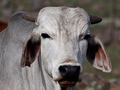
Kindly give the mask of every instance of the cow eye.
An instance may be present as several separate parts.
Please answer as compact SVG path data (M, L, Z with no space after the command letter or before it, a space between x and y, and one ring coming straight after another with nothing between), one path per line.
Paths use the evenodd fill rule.
M90 38L90 35L85 35L84 39L86 39Z
M51 38L48 34L44 33L41 34L41 35L44 39L49 38Z

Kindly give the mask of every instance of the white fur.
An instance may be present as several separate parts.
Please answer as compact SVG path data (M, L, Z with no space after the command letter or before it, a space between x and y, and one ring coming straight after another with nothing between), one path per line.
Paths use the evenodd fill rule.
M60 74L58 69L60 65L76 65L81 67L81 73L83 72L82 65L86 55L87 47L87 41L83 39L85 35L89 32L90 32L88 28L89 28L89 19L88 15L83 9L79 8L69 8L62 10L63 7L49 7L42 9L39 14L36 22L38 26L34 32L35 32L41 35L43 33L49 34L48 35L52 38L48 38L46 39L41 38L41 60L43 63L44 70L43 70L46 74L46 72L51 76L46 76L53 79L49 80L49 79L45 77L46 79L47 87L50 88L51 84L52 83L56 88L58 87L59 89L46 89L49 90L61 90L59 85L57 82L57 81L61 79L62 77ZM62 63L69 59L72 61L64 63ZM79 80L83 79L80 73ZM73 90L75 89L70 88L67 90ZM78 36L83 35L80 37ZM50 83L48 83L49 81ZM50 86L48 85L50 84ZM56 85L55 83L56 82Z
M89 17L88 15L83 9L79 8L58 7L48 7L43 9L39 12L39 13L36 24L38 25L36 26L33 23L27 22L20 17L17 19L15 14L15 19L12 18L9 24L8 29L1 33L0 36L0 90L62 90L58 82L62 77L59 73L58 68L61 65L67 65L67 64L80 66L81 68L81 72L80 70L81 74L83 70L82 65L86 55L87 45L87 41L82 38L89 32ZM39 59L37 58L34 63L30 67L26 67L24 68L20 67L20 60L22 53L23 47L23 43L24 43L27 36L30 32L38 33L40 37L42 33L47 33L51 38L47 39L43 39L41 36L41 56ZM69 87L65 89L68 90L73 90L76 88L74 87ZM63 63L67 60L72 60L69 62ZM83 78L80 74L79 79ZM36 28L34 29L35 26Z

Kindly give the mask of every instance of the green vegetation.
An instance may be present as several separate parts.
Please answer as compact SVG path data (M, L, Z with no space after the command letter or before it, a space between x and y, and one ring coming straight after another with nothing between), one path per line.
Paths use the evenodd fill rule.
M86 87L85 90L102 90L102 86L101 85L97 85L97 83L95 81L91 83L91 87Z
M73 3L74 4L79 2L81 0L66 0L67 3Z
M78 7L78 6L85 9L87 12L94 14L99 15L103 17L110 17L112 8L112 0L63 0L59 1L53 0L46 0L47 4L48 2L50 7L51 5L54 6L73 6ZM32 7L31 8L30 3L34 1L35 0L31 1L33 0L8 0L10 8L14 11L16 11L19 6L21 5L23 6L25 10L30 11L30 10ZM120 9L119 5L120 1L118 0L117 1L118 5L115 6L119 8L116 10L119 10ZM120 16L120 12L117 12L117 16ZM0 0L0 4L2 1L4 0Z
M108 47L106 47L106 49L110 58L112 62L113 69L115 69L119 67L120 67L120 46L118 45L112 45Z
M20 4L21 2L24 7L25 5L25 7L28 11L30 7L30 1L32 0L20 0Z
M110 25L110 24L105 25L95 24L96 25L91 25L90 28L91 31L100 31L104 30L104 32L106 28L107 30Z

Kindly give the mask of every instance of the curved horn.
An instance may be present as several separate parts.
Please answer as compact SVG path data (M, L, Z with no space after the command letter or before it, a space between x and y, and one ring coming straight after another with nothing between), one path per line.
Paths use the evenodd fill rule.
M37 20L38 12L29 12L31 13L26 13L22 14L22 18L29 21L34 22Z
M97 16L93 15L91 15L89 14L91 24L95 24L101 22L102 20L103 19Z

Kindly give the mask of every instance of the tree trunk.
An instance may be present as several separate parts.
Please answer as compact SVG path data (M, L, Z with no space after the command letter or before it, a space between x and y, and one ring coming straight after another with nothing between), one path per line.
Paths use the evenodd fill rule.
M110 34L110 39L111 43L115 42L115 34L116 28L116 24L117 10L117 0L112 0L112 4L111 15L111 21Z

